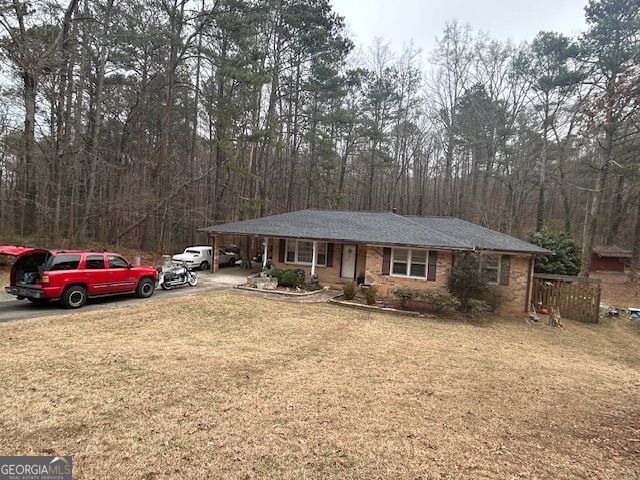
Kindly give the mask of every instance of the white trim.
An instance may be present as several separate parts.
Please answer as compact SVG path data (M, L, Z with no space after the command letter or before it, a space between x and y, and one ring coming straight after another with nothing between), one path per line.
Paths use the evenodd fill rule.
M315 272L315 267L326 267L328 250L328 242L324 242L315 240L299 239L285 239L284 264L310 266ZM312 255L312 262L302 262L298 260L299 252L299 242L305 242L312 243L314 249ZM318 254L320 244L324 244L324 255L325 259L324 263L317 263L317 252ZM290 242L295 242L294 253L294 261L289 261L288 258L289 246Z
M264 242L263 261L263 268L266 268L268 261L268 237L264 237Z
M430 250L415 248L414 249L407 247L391 247L391 253L389 275L395 277L422 280L428 281L429 269L429 262ZM412 250L425 252L425 276L415 276L409 275L412 263ZM394 273L395 250L401 250L408 250L406 265L407 263L406 274L400 274ZM416 265L423 265L423 262L416 262Z
M311 272L311 276L314 276L316 272L317 259L318 251L318 244L317 240L313 240L312 247L312 259ZM325 248L325 265L326 263L326 246Z

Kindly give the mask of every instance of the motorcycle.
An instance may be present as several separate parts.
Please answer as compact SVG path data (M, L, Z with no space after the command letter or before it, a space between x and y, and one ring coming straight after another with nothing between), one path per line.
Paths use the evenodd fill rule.
M159 286L164 290L168 290L187 285L194 287L198 282L198 278L197 274L184 264L184 265L172 267L169 271L164 271L161 267L157 267L159 283Z

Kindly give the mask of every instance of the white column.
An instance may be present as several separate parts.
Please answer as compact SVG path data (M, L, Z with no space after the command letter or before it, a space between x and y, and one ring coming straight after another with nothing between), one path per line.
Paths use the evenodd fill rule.
M268 255L268 237L265 237L264 240L263 262L263 267L264 269L267 265Z
M313 240L313 253L311 269L311 276L315 275L317 256L317 241Z

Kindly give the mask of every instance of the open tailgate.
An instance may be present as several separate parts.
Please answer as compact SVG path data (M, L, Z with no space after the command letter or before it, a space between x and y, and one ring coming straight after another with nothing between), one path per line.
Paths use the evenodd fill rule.
M28 253L41 252L46 252L46 250L31 247L21 246L2 245L0 248L0 255L21 256Z

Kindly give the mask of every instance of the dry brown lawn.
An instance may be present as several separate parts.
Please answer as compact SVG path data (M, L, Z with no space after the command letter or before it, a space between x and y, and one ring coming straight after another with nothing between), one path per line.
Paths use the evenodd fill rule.
M640 331L621 320L593 326L567 322L563 330L513 319L497 319L472 322L429 320L358 311L331 305L301 305L254 298L236 293L217 293L120 309L0 325L0 454L72 454L76 479L235 478L435 478L578 478L627 479L640 477Z

